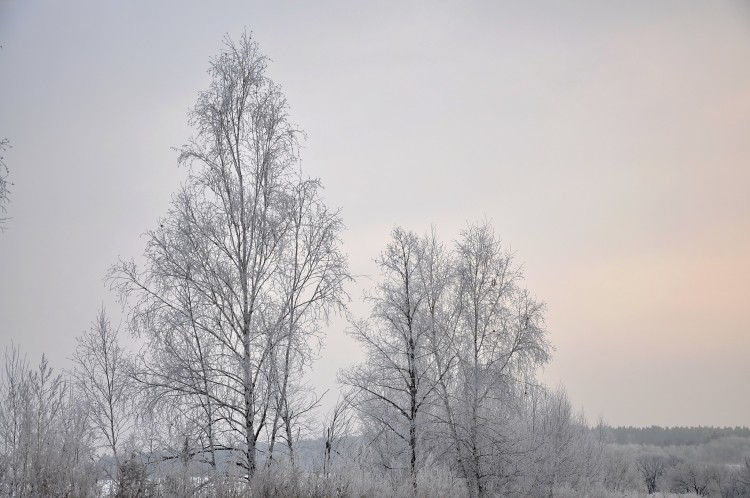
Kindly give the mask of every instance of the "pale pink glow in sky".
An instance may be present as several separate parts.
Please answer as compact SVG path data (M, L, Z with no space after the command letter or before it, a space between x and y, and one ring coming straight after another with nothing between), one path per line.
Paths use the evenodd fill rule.
M750 425L750 72L750 9L740 1L517 2L319 3L177 2L105 4L91 1L69 3L5 0L0 7L0 137L9 137L14 147L5 156L15 184L8 213L14 218L0 238L0 344L19 343L34 361L45 351L57 367L66 368L78 333L88 327L102 301L117 315L114 299L101 282L107 268L118 257L138 256L144 248L140 234L156 225L183 175L173 150L191 135L185 114L207 82L208 59L219 51L225 32L236 37L247 26L271 60L269 75L282 85L291 106L291 116L308 134L301 165L308 174L321 177L329 204L342 207L352 271L365 276L350 288L355 315L366 312L358 297L375 281L373 260L383 249L394 224L423 233L433 224L447 244L468 222L487 218L525 266L527 287L548 305L547 325L556 351L542 378L551 385L565 384L575 404L615 425ZM328 328L327 346L309 379L335 401L335 372L360 355L339 319Z

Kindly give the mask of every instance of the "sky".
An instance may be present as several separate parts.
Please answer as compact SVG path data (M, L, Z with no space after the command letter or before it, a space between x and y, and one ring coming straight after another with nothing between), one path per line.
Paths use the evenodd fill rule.
M540 2L312 2L194 1L130 2L0 0L0 137L8 137L13 148L4 154L13 186L7 215L12 217L0 235L0 346L19 345L35 363L44 352L57 369L69 368L76 336L88 327L103 304L116 319L120 311L102 277L118 257L138 257L145 247L144 231L155 228L186 172L177 166L175 149L192 136L186 114L208 82L208 60L220 51L225 34L237 38L246 28L271 60L267 74L284 88L292 120L308 133L301 158L304 172L323 181L327 205L341 208L346 228L343 245L358 281L350 287L353 313L366 313L359 296L378 279L373 261L385 247L395 225L423 233L433 225L447 244L469 223L487 218L525 269L525 284L548 308L546 323L555 353L540 376L550 387L564 386L576 407L613 425L750 425L750 39L750 6L740 1L663 0ZM336 371L362 356L341 319L328 325L326 346L308 379L335 402Z

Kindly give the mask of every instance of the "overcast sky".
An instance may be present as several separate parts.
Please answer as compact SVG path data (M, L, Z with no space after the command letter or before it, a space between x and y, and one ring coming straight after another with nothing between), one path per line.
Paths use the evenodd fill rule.
M186 112L208 83L208 60L219 52L225 32L236 38L246 27L271 59L269 75L284 88L294 121L307 132L302 165L307 174L323 179L328 205L341 207L347 228L344 241L354 273L374 276L373 259L382 251L395 224L423 234L433 223L446 243L471 221L487 218L525 266L527 287L548 305L547 324L556 352L541 377L550 385L564 384L577 407L614 425L750 425L750 7L740 1L435 2L172 2L0 1L0 137L10 138L13 148L4 155L14 183L8 214L13 217L0 237L0 345L19 344L34 363L44 351L57 368L66 368L78 334L89 326L102 302L119 313L102 279L110 263L142 254L145 240L140 234L156 226L185 172L177 167L175 148L190 136ZM335 388L335 371L358 357L357 346L343 333L344 323L335 320L328 331L327 346L310 379L321 389ZM350 288L356 313L364 309L355 301L374 280L362 278Z

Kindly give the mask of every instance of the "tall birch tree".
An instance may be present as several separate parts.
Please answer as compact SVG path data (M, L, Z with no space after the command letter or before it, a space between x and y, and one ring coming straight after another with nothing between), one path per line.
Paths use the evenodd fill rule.
M381 280L373 294L366 299L372 304L371 319L354 324L351 334L364 348L367 362L342 373L341 382L352 387L357 395L353 400L363 414L370 422L401 441L406 450L408 475L415 495L417 490L418 454L425 418L423 412L436 387L433 357L430 353L430 331L425 318L428 301L422 269L426 242L413 233L397 228L392 231L392 240L377 261L381 271Z
M455 249L455 264L460 312L457 336L455 391L450 396L449 405L453 405L451 421L457 453L468 480L470 496L487 496L489 484L502 472L502 451L512 440L506 431L510 417L518 409L514 404L519 388L534 381L536 369L549 360L550 348L544 323L544 304L537 301L521 285L523 277L520 267L514 263L512 255L503 249L490 224L486 222L471 225L462 232Z
M295 411L290 406L294 374L308 366L313 356L307 344L331 309L344 305L343 283L350 277L338 238L343 228L338 211L327 210L320 196L321 182L304 178L299 168L299 139L301 132L289 121L288 106L280 88L265 75L268 59L259 53L257 44L245 33L237 43L227 39L223 50L210 64L211 85L200 96L189 117L197 133L181 150L179 161L189 167L189 178L173 199L172 207L158 229L148 232L144 266L123 260L111 270L112 283L132 305L132 323L148 338L149 348L143 353L136 378L160 396L185 403L205 413L203 428L210 449L223 448L233 451L236 463L250 477L256 468L256 443L265 435L274 439L282 425L290 446Z

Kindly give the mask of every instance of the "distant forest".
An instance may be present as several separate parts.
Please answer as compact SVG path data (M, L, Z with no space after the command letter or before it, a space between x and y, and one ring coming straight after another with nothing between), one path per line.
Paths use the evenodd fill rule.
M613 442L619 444L646 444L658 446L687 445L693 445L704 444L717 439L730 436L745 437L750 437L750 428L746 427L706 427L702 426L694 427L668 427L654 426L642 428L629 426L627 427L610 427Z

